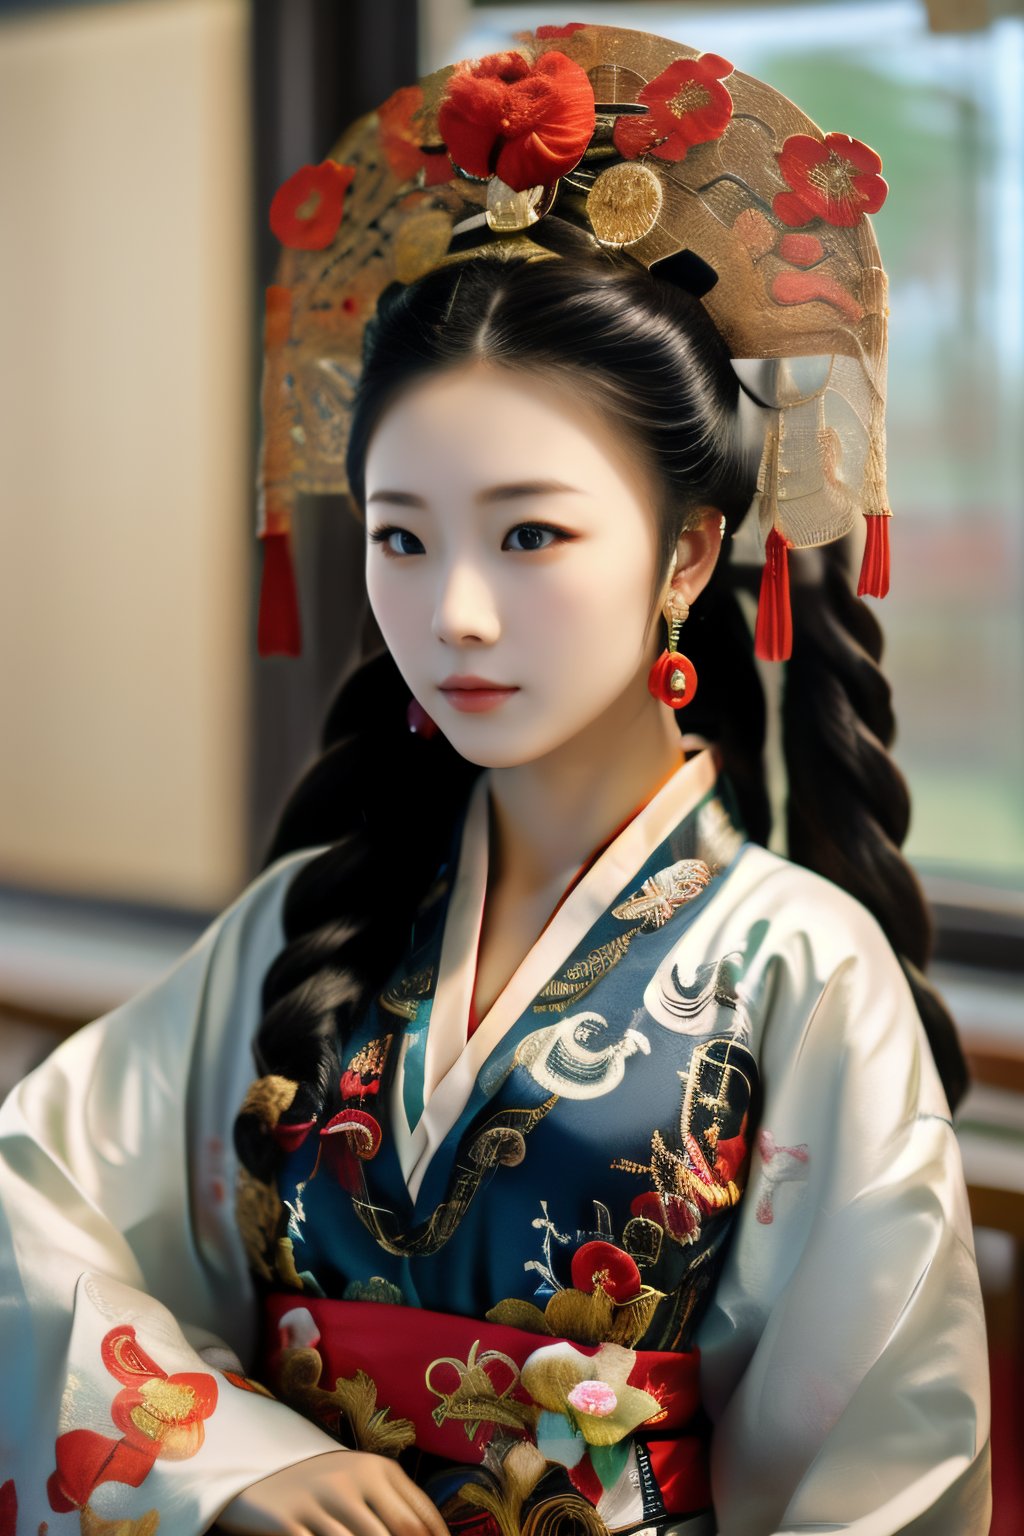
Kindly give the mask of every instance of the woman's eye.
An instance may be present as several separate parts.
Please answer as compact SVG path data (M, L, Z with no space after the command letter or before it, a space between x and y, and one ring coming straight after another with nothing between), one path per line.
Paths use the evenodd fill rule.
M372 531L369 535L372 542L382 544L385 555L394 556L399 556L423 552L423 547L418 538L407 530L392 526L386 526ZM402 541L410 541L419 546L418 550L405 547Z
M512 529L508 537L513 539L521 535L524 542L517 546L520 551L531 551L551 547L551 543L564 541L570 536L555 527L539 524L521 524Z

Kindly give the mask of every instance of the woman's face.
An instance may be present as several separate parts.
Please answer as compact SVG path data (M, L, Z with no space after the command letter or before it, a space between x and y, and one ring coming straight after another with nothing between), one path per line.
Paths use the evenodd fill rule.
M612 734L627 727L641 709L664 710L647 692L646 674L658 648L658 609L651 615L656 555L655 517L645 476L620 446L613 425L549 379L473 362L420 379L400 393L371 436L366 465L366 577L370 603L382 635L410 690L462 757L484 766L507 767L542 758L601 720ZM513 690L494 696L446 688L449 679L471 676Z

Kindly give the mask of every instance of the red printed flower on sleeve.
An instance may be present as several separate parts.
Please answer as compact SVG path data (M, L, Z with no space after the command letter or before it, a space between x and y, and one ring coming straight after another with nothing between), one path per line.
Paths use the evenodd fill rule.
M134 1327L123 1325L111 1330L102 1340L101 1351L105 1367L123 1386L112 1402L109 1415L122 1434L120 1441L86 1428L61 1433L56 1442L56 1469L47 1482L50 1505L58 1513L84 1507L99 1484L112 1481L137 1487L143 1482L157 1459L182 1460L195 1455L205 1440L204 1420L214 1412L219 1394L215 1379L206 1373L167 1374L138 1346Z
M645 115L619 116L614 132L614 145L625 158L632 159L649 152L659 158L671 161L682 160L691 146L715 140L723 134L732 116L733 106L731 94L720 82L734 71L732 64L715 54L703 54L698 59L677 59L638 92L637 102L649 108Z
M875 213L882 205L889 189L881 174L881 159L871 148L847 135L830 132L821 141L809 135L795 134L787 138L777 156L781 172L791 190L776 195L773 201L773 212L788 226L802 226L818 216L836 227L854 227L865 213Z
M345 193L355 177L355 168L328 159L317 165L303 166L277 190L271 204L269 219L272 231L281 243L290 249L311 250L325 249L334 240L343 214Z
M438 125L453 162L469 175L484 179L495 174L515 191L522 191L537 185L549 185L577 165L592 138L595 124L594 94L585 70L559 51L548 51L533 66L522 54L511 51L486 56L475 65L460 67L449 79L446 94L439 110Z

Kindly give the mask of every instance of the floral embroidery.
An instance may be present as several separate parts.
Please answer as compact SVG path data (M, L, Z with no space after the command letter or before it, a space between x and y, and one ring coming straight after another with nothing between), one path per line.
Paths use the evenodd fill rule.
M636 1362L635 1352L614 1344L602 1344L594 1355L586 1355L569 1343L561 1342L539 1348L524 1363L521 1374L524 1387L543 1409L566 1417L572 1429L591 1446L611 1446L663 1412L658 1398L627 1383Z
M343 1101L360 1100L378 1095L393 1038L391 1034L371 1041L352 1057L340 1080L340 1093Z
M487 56L474 65L458 67L448 81L447 93L439 108L438 125L455 165L471 176L484 180L495 174L515 191L524 191L538 185L549 185L574 168L588 147L596 122L594 94L585 71L560 51L545 52L533 66L521 53L510 51Z
M330 245L336 236L343 214L345 193L355 177L355 168L327 159L319 165L304 165L276 191L270 209L270 226L277 239L286 247L303 250L321 250Z
M644 930L654 930L662 927L673 915L676 910L702 893L710 883L712 875L706 863L698 859L684 859L658 871L643 883L641 890L632 894L627 901L612 908L612 915L624 921L639 921Z
M888 185L879 174L882 163L880 157L866 145L847 135L831 132L821 141L809 135L795 134L787 138L777 156L780 169L791 190L775 195L772 211L788 226L802 226L819 216L833 226L852 227L858 224L864 214L877 212L887 197Z
M600 1287L618 1304L628 1302L638 1294L642 1285L640 1273L635 1261L626 1253L608 1242L592 1241L583 1245L573 1256L571 1269L574 1286L581 1291L592 1292Z
M320 1387L324 1361L316 1347L321 1339L309 1309L297 1308L281 1317L279 1327L282 1348L272 1362L272 1373L280 1398L340 1441L346 1442L345 1429L358 1450L396 1457L415 1440L415 1426L406 1418L392 1418L388 1407L378 1405L376 1385L364 1371L358 1370L350 1377L338 1377L332 1390Z
M779 1184L786 1182L806 1179L809 1163L809 1150L806 1143L787 1147L778 1146L770 1130L762 1128L757 1135L757 1146L763 1167L763 1183L756 1210L756 1217L759 1223L767 1225L774 1221L773 1197Z
M655 1189L634 1199L631 1206L634 1216L659 1224L666 1234L685 1247L699 1240L705 1217L723 1212L738 1202L742 1193L741 1174L747 1158L747 1112L756 1078L756 1065L748 1049L734 1041L717 1038L696 1047L684 1083L678 1146L671 1147L657 1128L651 1135L651 1163L641 1164L629 1159L615 1159L612 1168L651 1176ZM722 1136L723 1129L732 1129L732 1135Z
M528 1331L568 1339L584 1345L611 1342L622 1345L634 1345L645 1334L664 1293L643 1284L636 1263L626 1252L605 1241L586 1242L572 1258L572 1287L559 1287L549 1298L543 1311L533 1303L514 1298L504 1299L486 1313L487 1320Z
M65 1431L56 1441L56 1469L47 1482L50 1506L60 1513L85 1506L96 1486L112 1480L136 1487L142 1483L157 1459L184 1460L198 1453L205 1436L203 1421L214 1412L219 1394L215 1378L205 1373L182 1373L169 1376L138 1346L134 1327L124 1325L111 1330L101 1342L103 1365L123 1386L110 1406L110 1418L123 1435L120 1441L88 1429Z
M626 159L633 159L648 152L669 162L682 160L691 146L720 138L732 117L733 104L730 92L719 82L734 71L732 64L715 54L705 54L696 59L678 59L639 91L637 101L649 109L645 115L619 117L614 132L615 146Z

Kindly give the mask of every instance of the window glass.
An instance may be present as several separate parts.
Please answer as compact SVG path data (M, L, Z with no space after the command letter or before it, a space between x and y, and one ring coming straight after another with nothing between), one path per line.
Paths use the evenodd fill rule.
M924 871L1024 888L1024 410L1024 211L1024 21L1006 17L981 30L954 34L930 33L923 4L883 3L740 7L643 5L622 0L619 5L490 5L471 12L455 56L477 56L505 45L516 30L569 20L624 23L727 56L737 68L764 78L794 99L824 130L849 133L878 151L892 192L874 222L890 281L889 484L892 509L893 586L877 610L887 636L885 667L893 682L899 727L897 757L913 788L915 813L907 850Z

